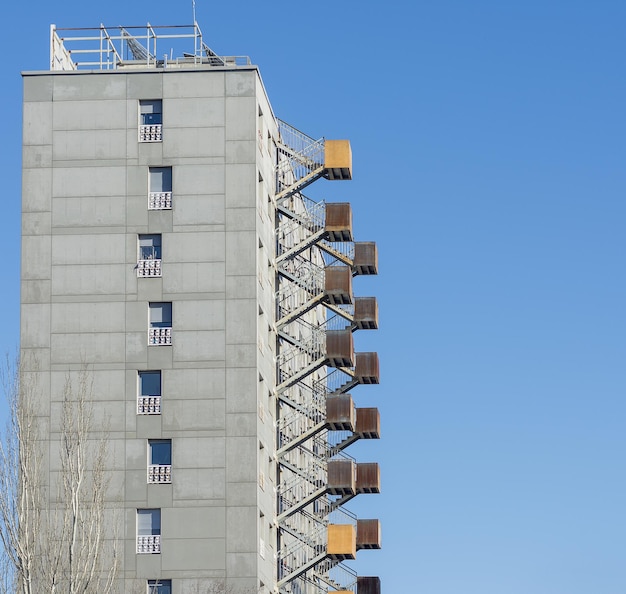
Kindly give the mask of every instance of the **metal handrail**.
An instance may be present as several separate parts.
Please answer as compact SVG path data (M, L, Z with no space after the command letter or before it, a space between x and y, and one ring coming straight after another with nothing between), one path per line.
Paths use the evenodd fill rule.
M51 25L50 59L50 70L101 69L117 69L128 63L143 64L147 67L167 67L168 63L187 64L199 64L217 67L234 67L242 65L250 65L250 58L246 56L219 56L210 50L202 40L202 33L197 22L190 25L176 25L154 26L150 24L138 26L119 26L105 27L102 23L99 27L83 28L61 28ZM186 40L193 39L193 52L182 51L182 56L174 58L170 40ZM166 52L160 60L157 46L159 41L168 43L169 57ZM132 59L123 59L125 45L132 55ZM87 56L84 61L76 61L72 56Z

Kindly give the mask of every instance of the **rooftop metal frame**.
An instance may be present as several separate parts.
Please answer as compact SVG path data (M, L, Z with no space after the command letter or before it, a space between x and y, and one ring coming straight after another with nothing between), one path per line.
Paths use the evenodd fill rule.
M218 56L203 40L203 35L196 21L191 25L176 25L154 26L149 23L144 26L125 26L81 28L58 28L53 23L50 30L50 69L54 71L63 71L84 69L97 70L114 70L125 67L166 68L170 65L200 65L216 67L231 67L251 65L250 58L246 56Z

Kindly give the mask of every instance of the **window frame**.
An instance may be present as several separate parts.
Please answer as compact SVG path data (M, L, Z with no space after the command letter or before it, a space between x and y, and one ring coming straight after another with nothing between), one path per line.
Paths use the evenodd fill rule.
M138 141L141 143L162 142L163 136L163 99L140 99L138 102ZM151 116L155 116L153 121L146 121L144 116ZM158 111L153 109L157 106L161 107ZM149 112L148 108L152 108L153 110Z
M139 278L162 277L162 234L137 234L137 275ZM142 242L146 242L152 239L152 245L142 245Z
M162 370L137 370L137 414L145 414L160 415L162 408L162 391L163 385ZM143 394L143 388L142 377L150 375L158 375L158 394Z
M147 594L172 594L172 579L147 579ZM161 585L170 589L166 591L161 589Z
M148 167L148 210L165 210L172 209L173 175L173 170L172 166L156 166L152 167ZM156 183L159 173L161 173L160 182Z
M173 305L171 301L148 302L148 342L149 346L167 346L172 344ZM153 321L152 311L157 311L157 305L165 306L161 310L161 321ZM169 305L169 321L165 320L168 309Z
M136 554L161 554L162 521L162 515L161 508L136 508ZM144 528L140 528L140 517L147 516L150 514L151 521L148 535L143 533ZM158 523L154 523L154 519L158 519Z
M147 450L147 482L150 484L169 484L173 481L171 480L172 462L172 439L148 439ZM165 461L155 461L154 456L154 447L159 445L168 445L167 455Z

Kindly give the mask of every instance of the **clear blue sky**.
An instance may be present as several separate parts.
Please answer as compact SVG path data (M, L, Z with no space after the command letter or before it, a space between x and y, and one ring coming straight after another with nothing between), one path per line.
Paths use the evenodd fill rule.
M626 409L624 364L626 357L625 204L626 2L614 0L483 0L266 2L197 2L197 19L210 46L220 54L248 54L260 68L276 115L315 137L351 138L354 157L353 182L316 182L307 193L313 198L352 202L357 239L379 242L380 276L355 280L357 294L379 296L381 330L356 334L357 350L378 350L381 357L382 385L358 387L353 394L358 406L380 406L384 439L354 446L349 452L362 461L381 461L384 493L358 497L348 506L362 517L382 517L384 550L360 553L356 566L362 575L381 575L384 593L453 594L625 594L626 588ZM32 0L5 8L2 76L4 193L1 241L5 274L1 299L6 315L0 347L12 351L18 341L21 70L47 69L49 26L88 27L100 25L189 24L192 2L93 2Z

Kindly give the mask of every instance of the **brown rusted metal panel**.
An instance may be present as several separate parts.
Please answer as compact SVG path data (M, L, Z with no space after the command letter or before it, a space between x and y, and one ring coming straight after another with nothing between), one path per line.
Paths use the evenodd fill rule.
M376 297L356 297L354 301L354 323L357 329L378 329L378 305Z
M355 242L354 247L354 259L353 266L355 274L368 275L373 275L378 273L378 259L377 246L375 242Z
M354 366L354 342L353 335L350 329L344 330L330 330L326 332L326 354L328 365L335 367L350 367Z
M355 378L362 384L379 384L379 363L378 354L375 352L361 352L359 353L355 353Z
M357 472L356 487L357 493L380 493L380 469L378 463L357 463Z
M348 394L340 394L342 395L329 396L326 401L326 406L327 422L330 429L339 431L344 430L354 431L356 423L356 413L352 397Z
M357 576L357 594L381 594L381 585L379 577L375 577Z
M357 522L357 550L362 549L381 549L381 527L380 520L376 519L359 519Z
M330 460L327 465L328 481L328 489L329 493L342 495L355 493L356 479L356 475L357 469L353 461L349 460Z
M352 303L352 276L349 266L330 266L325 269L325 291L329 301L333 304L348 304Z
M350 203L326 203L325 208L325 228L328 240L333 242L353 241L352 230L352 213Z
M378 408L356 408L356 424L355 433L358 433L362 438L371 439L378 439L380 436L380 414Z

